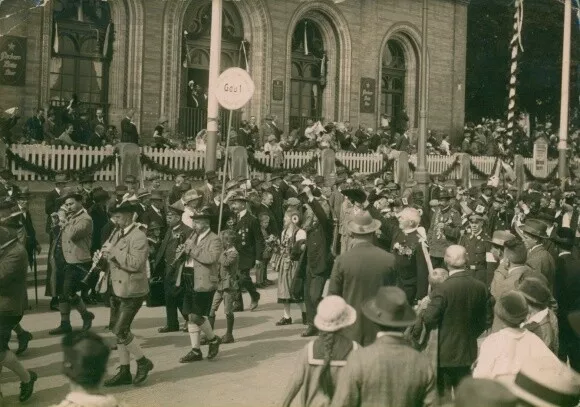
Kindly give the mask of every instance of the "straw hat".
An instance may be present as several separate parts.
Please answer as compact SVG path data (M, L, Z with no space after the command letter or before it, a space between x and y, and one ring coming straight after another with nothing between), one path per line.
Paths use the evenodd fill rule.
M319 304L317 308L317 313L314 320L314 324L319 330L327 332L334 332L352 325L355 323L357 316L356 310L352 306L348 305L342 297L334 295L331 295L324 298Z

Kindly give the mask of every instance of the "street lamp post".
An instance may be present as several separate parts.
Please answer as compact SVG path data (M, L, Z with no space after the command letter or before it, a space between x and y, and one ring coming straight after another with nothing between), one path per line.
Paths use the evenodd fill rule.
M426 165L426 151L427 129L427 113L428 103L427 96L428 90L427 53L428 5L428 0L423 0L422 29L421 71L420 90L421 99L420 100L420 116L417 161L417 168L415 174L415 180L426 198L427 193L427 188L429 181L429 177Z
M211 28L210 51L209 74L207 109L207 133L206 154L205 167L206 171L212 170L216 170L218 134L218 128L219 106L215 89L220 72L220 68L222 20L222 0L212 0L212 13Z
M571 41L571 15L572 9L571 4L571 0L565 0L564 24L563 41L561 92L560 120L559 129L559 142L558 146L559 154L558 172L560 180L564 180L568 171L567 168L567 147L568 125L569 95L570 63Z

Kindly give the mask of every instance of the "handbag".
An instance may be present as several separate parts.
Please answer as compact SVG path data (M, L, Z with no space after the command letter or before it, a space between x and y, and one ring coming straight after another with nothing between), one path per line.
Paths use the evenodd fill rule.
M149 281L149 293L146 300L146 306L151 308L165 306L165 299L164 280L155 278Z

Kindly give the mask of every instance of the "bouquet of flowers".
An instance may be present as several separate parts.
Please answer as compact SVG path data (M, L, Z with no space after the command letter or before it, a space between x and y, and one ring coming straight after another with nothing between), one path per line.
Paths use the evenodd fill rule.
M397 242L393 247L394 250L396 255L402 256L411 257L413 253L413 250L409 247L401 244Z

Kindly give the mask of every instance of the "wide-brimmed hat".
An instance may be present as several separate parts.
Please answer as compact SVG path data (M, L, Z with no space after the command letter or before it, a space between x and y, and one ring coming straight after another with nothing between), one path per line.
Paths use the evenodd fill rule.
M123 201L117 205L116 205L109 211L112 213L135 213L139 211L140 209L139 205L132 202L124 201Z
M335 295L331 295L324 298L319 304L317 308L317 313L314 320L315 327L324 332L334 332L352 325L355 323L357 316L356 310L348 304L345 301L342 297Z
M354 202L362 203L367 200L367 196L364 190L360 188L346 188L341 191L343 195Z
M527 219L521 229L523 232L536 237L543 238L547 237L546 235L547 225L543 222L538 220L532 219Z
M208 208L203 208L197 211L196 211L191 215L191 219L194 220L201 220L205 219L210 220L213 216L213 215Z
M229 198L229 201L238 201L247 202L248 200L248 199L243 193L239 192L238 192L234 194Z
M218 178L216 171L212 170L208 170L210 171L206 171L205 176L206 179L209 180L215 179Z
M63 173L57 173L55 176L54 182L57 184L64 184L70 181L67 175Z
M496 302L494 309L495 315L500 319L511 326L518 326L523 322L524 322L528 314L528 307L526 299L522 293L518 291L512 290L502 295Z
M150 200L159 200L163 201L164 199L164 197L161 191L157 190L153 190L150 194Z
M196 189L190 189L184 193L182 197L182 201L186 204L190 202L201 198L201 194L200 196Z
M168 210L172 212L176 213L180 215L184 213L185 209L185 208L181 200L177 200L176 202L168 206Z
M356 235L361 235L370 234L376 232L381 226L381 221L374 219L366 210L354 216L351 220L347 222L347 229L352 233Z
M406 327L414 324L416 319L416 313L409 304L405 293L400 288L391 286L384 286L379 289L376 296L364 303L362 310L363 314L370 320L381 326L392 327Z
M290 183L300 183L302 182L304 178L301 176L297 174L291 174L287 177L288 179L286 180Z
M81 184L86 183L93 183L94 181L94 176L91 174L85 174L80 177L79 181Z
M117 185L115 188L115 195L118 196L124 196L128 191L128 187L125 185Z
M98 189L94 191L93 192L93 199L95 202L99 202L106 201L110 198L110 194L105 190L101 188Z
M149 190L145 189L139 189L137 193L137 198L140 199L148 197L152 194L151 193Z
M580 381L577 374L567 366L556 359L547 359L529 358L523 365L516 376L513 382L505 383L509 390L517 397L530 405L538 407L572 407L577 406L580 399Z
M501 230L493 232L492 239L488 241L494 245L502 247L505 245L505 242L515 238L516 237L512 233L507 230Z
M529 303L533 306L544 308L550 304L552 296L550 291L546 284L541 280L537 278L532 277L528 277L523 280L520 284L518 288L521 293L522 293Z
M79 201L83 199L83 195L81 191L80 192L79 187L68 187L64 189L63 189L62 193L59 199L63 202L67 200L69 198L74 198Z
M455 392L454 407L517 407L517 397L510 392L505 385L495 380L467 377L460 383Z
M555 232L555 235L551 239L555 244L563 246L567 248L570 248L574 246L575 238L575 233L572 228L564 227L558 227Z

